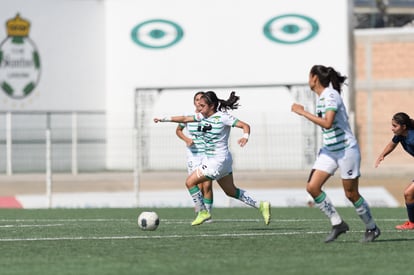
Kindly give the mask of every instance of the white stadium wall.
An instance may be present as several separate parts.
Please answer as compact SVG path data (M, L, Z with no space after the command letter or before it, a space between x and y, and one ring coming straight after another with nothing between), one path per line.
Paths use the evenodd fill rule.
M18 16L30 22L30 34L23 39L28 51L37 51L41 65L17 74L3 62L0 68L0 83L6 80L19 87L22 78L35 83L29 94L19 97L0 89L0 111L106 111L104 160L106 169L131 169L134 165L134 148L133 129L135 125L135 98L137 87L213 87L221 98L226 98L232 89L241 96L241 108L233 114L252 125L252 138L248 146L242 149L232 146L235 168L268 169L279 168L267 158L276 158L280 168L302 168L306 163L304 135L308 135L303 119L289 112L293 100L302 100L307 97L283 86L287 84L306 84L310 67L315 64L331 65L347 76L351 73L349 10L350 0L297 0L285 1L263 0L258 1L246 0L77 0L1 0L0 17L0 38L3 53L9 51L7 44L10 38L5 22ZM144 122L149 138L146 142L146 163L150 169L183 169L185 158L184 147L175 135L173 124L154 125L151 121L152 115L179 114L192 109L193 90L167 89L157 95L154 105L149 108ZM265 88L238 88L238 86L271 85ZM232 135L232 145L241 132L236 128ZM301 101L311 108L313 102ZM348 92L343 96L348 103ZM157 158L166 151L167 155Z
M128 168L131 163L130 158L117 159L117 153L131 147L133 143L120 138L116 128L120 125L129 127L134 124L134 91L139 87L155 87L222 86L307 83L309 68L315 64L324 64L333 66L343 73L348 75L349 61L349 36L348 1L312 0L275 1L271 0L252 1L248 0L213 0L209 1L193 0L140 0L107 0L106 4L107 86L108 140L107 154L109 168ZM235 168L275 169L274 162L266 161L269 153L276 158L283 168L302 168L304 155L302 125L302 119L290 113L290 106L293 100L292 94L283 88L255 89L233 89L241 95L241 108L233 113L253 126L251 142L240 154L237 146L233 147ZM194 90L167 90L159 94L144 127L149 127L149 139L146 144L148 167L156 169L182 169L185 162L184 146L174 134L175 125L156 125L151 122L151 115L178 114L191 108ZM258 138L259 134L265 135L267 127L275 131L270 136ZM226 99L231 89L220 90L220 96ZM284 151L291 151L290 161ZM237 128L232 134L241 136ZM257 157L258 152L268 152ZM294 129L289 134L287 129Z
M68 171L79 166L80 171L94 171L98 169L105 169L105 130L101 130L105 120L106 97L105 68L105 22L104 1L88 0L81 1L63 0L0 0L0 7L0 168L0 172L44 172L46 168L45 129L49 121L51 127L53 171ZM72 135L71 130L74 112L77 112L78 140L76 156L71 143ZM10 134L12 140L6 149L6 138ZM74 166L72 159L78 159ZM6 134L8 128L12 131Z
M35 88L26 98L15 98L8 96L1 90L0 95L0 110L26 111L31 110L64 111L81 110L96 110L103 111L105 107L105 30L104 5L102 1L89 0L81 1L59 0L38 0L34 1L20 0L1 0L0 9L0 43L4 43L8 38L6 26L7 21L14 18L18 15L23 19L30 22L30 28L29 33L23 44L23 51L29 52L34 49L38 52L40 61L39 76ZM0 78L3 83L9 72L3 62ZM12 59L17 60L21 58L16 54L5 52L5 58L9 53ZM10 77L12 82L17 82L18 78L24 79L23 75L14 77Z

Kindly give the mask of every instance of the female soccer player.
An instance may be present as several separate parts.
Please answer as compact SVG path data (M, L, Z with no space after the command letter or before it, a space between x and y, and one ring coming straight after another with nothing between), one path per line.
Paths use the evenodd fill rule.
M367 203L361 195L358 190L360 171L360 151L358 143L351 130L348 120L348 115L340 94L342 85L347 77L341 75L331 67L327 67L320 65L316 65L311 68L309 76L309 86L313 92L317 93L318 99L316 105L316 115L307 112L302 105L294 103L291 108L292 111L304 117L322 128L323 145L315 162L310 174L307 185L307 192L314 198L315 204L330 220L332 227L330 234L326 237L325 242L332 242L340 235L349 230L348 224L344 222L327 195L321 188L325 183L336 170L340 168L343 187L346 197L353 203L357 213L365 224L366 230L362 241L367 242L371 242L380 235L380 231L371 215L370 209Z
M191 122L187 123L178 123L176 130L176 134L179 138L185 142L187 150L187 169L189 176L201 163L202 159L204 156L204 143L202 139L198 130L199 122ZM203 200L207 210L211 213L213 202L213 198L212 181L208 180L203 182L198 185L201 190L203 196ZM201 97L205 92L199 91L194 95L193 99L193 103L195 107L195 114L200 113L200 104L199 104Z
M246 145L248 141L250 133L250 125L234 117L226 111L230 109L237 109L239 97L232 92L228 100L219 99L213 91L208 91L200 98L201 115L187 116L176 116L169 118L154 118L154 122L171 122L184 123L198 121L199 123L198 128L205 146L205 157L202 161L202 164L195 169L195 171L188 176L185 183L194 202L196 211L198 212L196 219L192 223L192 225L199 225L211 218L210 214L206 209L198 184L210 180L216 180L227 196L235 198L243 202L248 205L259 209L264 218L265 224L269 224L271 216L270 202L264 201L259 202L248 195L246 191L238 188L234 185L232 170L232 156L229 150L228 141L231 127L235 127L243 129L243 134L242 138L238 140L238 144L242 147Z
M409 117L406 113L400 112L394 115L391 122L391 129L394 134L393 138L386 146L375 162L375 167L378 167L380 163L384 160L386 156L392 152L397 146L400 142L405 151L414 157L414 120ZM404 195L405 201L408 217L408 221L400 225L397 225L395 228L399 230L414 230L414 179L406 188L404 191Z

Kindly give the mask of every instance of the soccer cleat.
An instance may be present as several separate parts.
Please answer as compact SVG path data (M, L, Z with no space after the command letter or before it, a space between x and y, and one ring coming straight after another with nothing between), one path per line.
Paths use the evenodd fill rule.
M403 224L395 226L396 229L401 230L414 230L414 222L408 221L407 221Z
M260 207L259 209L262 214L266 225L268 225L270 223L271 215L271 207L270 202L264 201L262 202L260 202Z
M360 241L365 242L371 242L373 241L381 235L381 231L380 230L377 226L373 229L367 229L365 233L364 238Z
M342 234L347 232L349 229L349 228L348 224L343 221L341 223L332 227L332 230L328 236L326 237L325 242L326 243L332 242L332 241L336 240L338 236Z
M207 210L210 215L210 219L204 221L204 223L212 223L213 221L211 212Z
M199 212L196 218L191 224L192 226L199 225L211 219L211 215L207 210L203 210Z

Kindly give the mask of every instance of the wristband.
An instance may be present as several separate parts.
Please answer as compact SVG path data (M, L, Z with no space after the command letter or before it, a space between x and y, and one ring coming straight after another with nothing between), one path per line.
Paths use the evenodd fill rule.
M171 118L165 117L161 119L160 122L171 122L172 121Z
M249 139L249 133L244 133L242 137L242 138Z

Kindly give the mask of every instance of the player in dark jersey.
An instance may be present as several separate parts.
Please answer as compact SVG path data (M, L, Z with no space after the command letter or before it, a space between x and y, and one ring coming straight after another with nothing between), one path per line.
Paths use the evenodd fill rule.
M393 138L386 146L375 162L375 168L383 161L385 157L393 151L397 146L400 143L405 151L414 157L414 120L409 117L406 113L400 112L394 115L391 122L391 129L394 134ZM404 196L408 217L408 221L400 225L397 225L395 228L399 230L414 230L414 180L404 189Z

